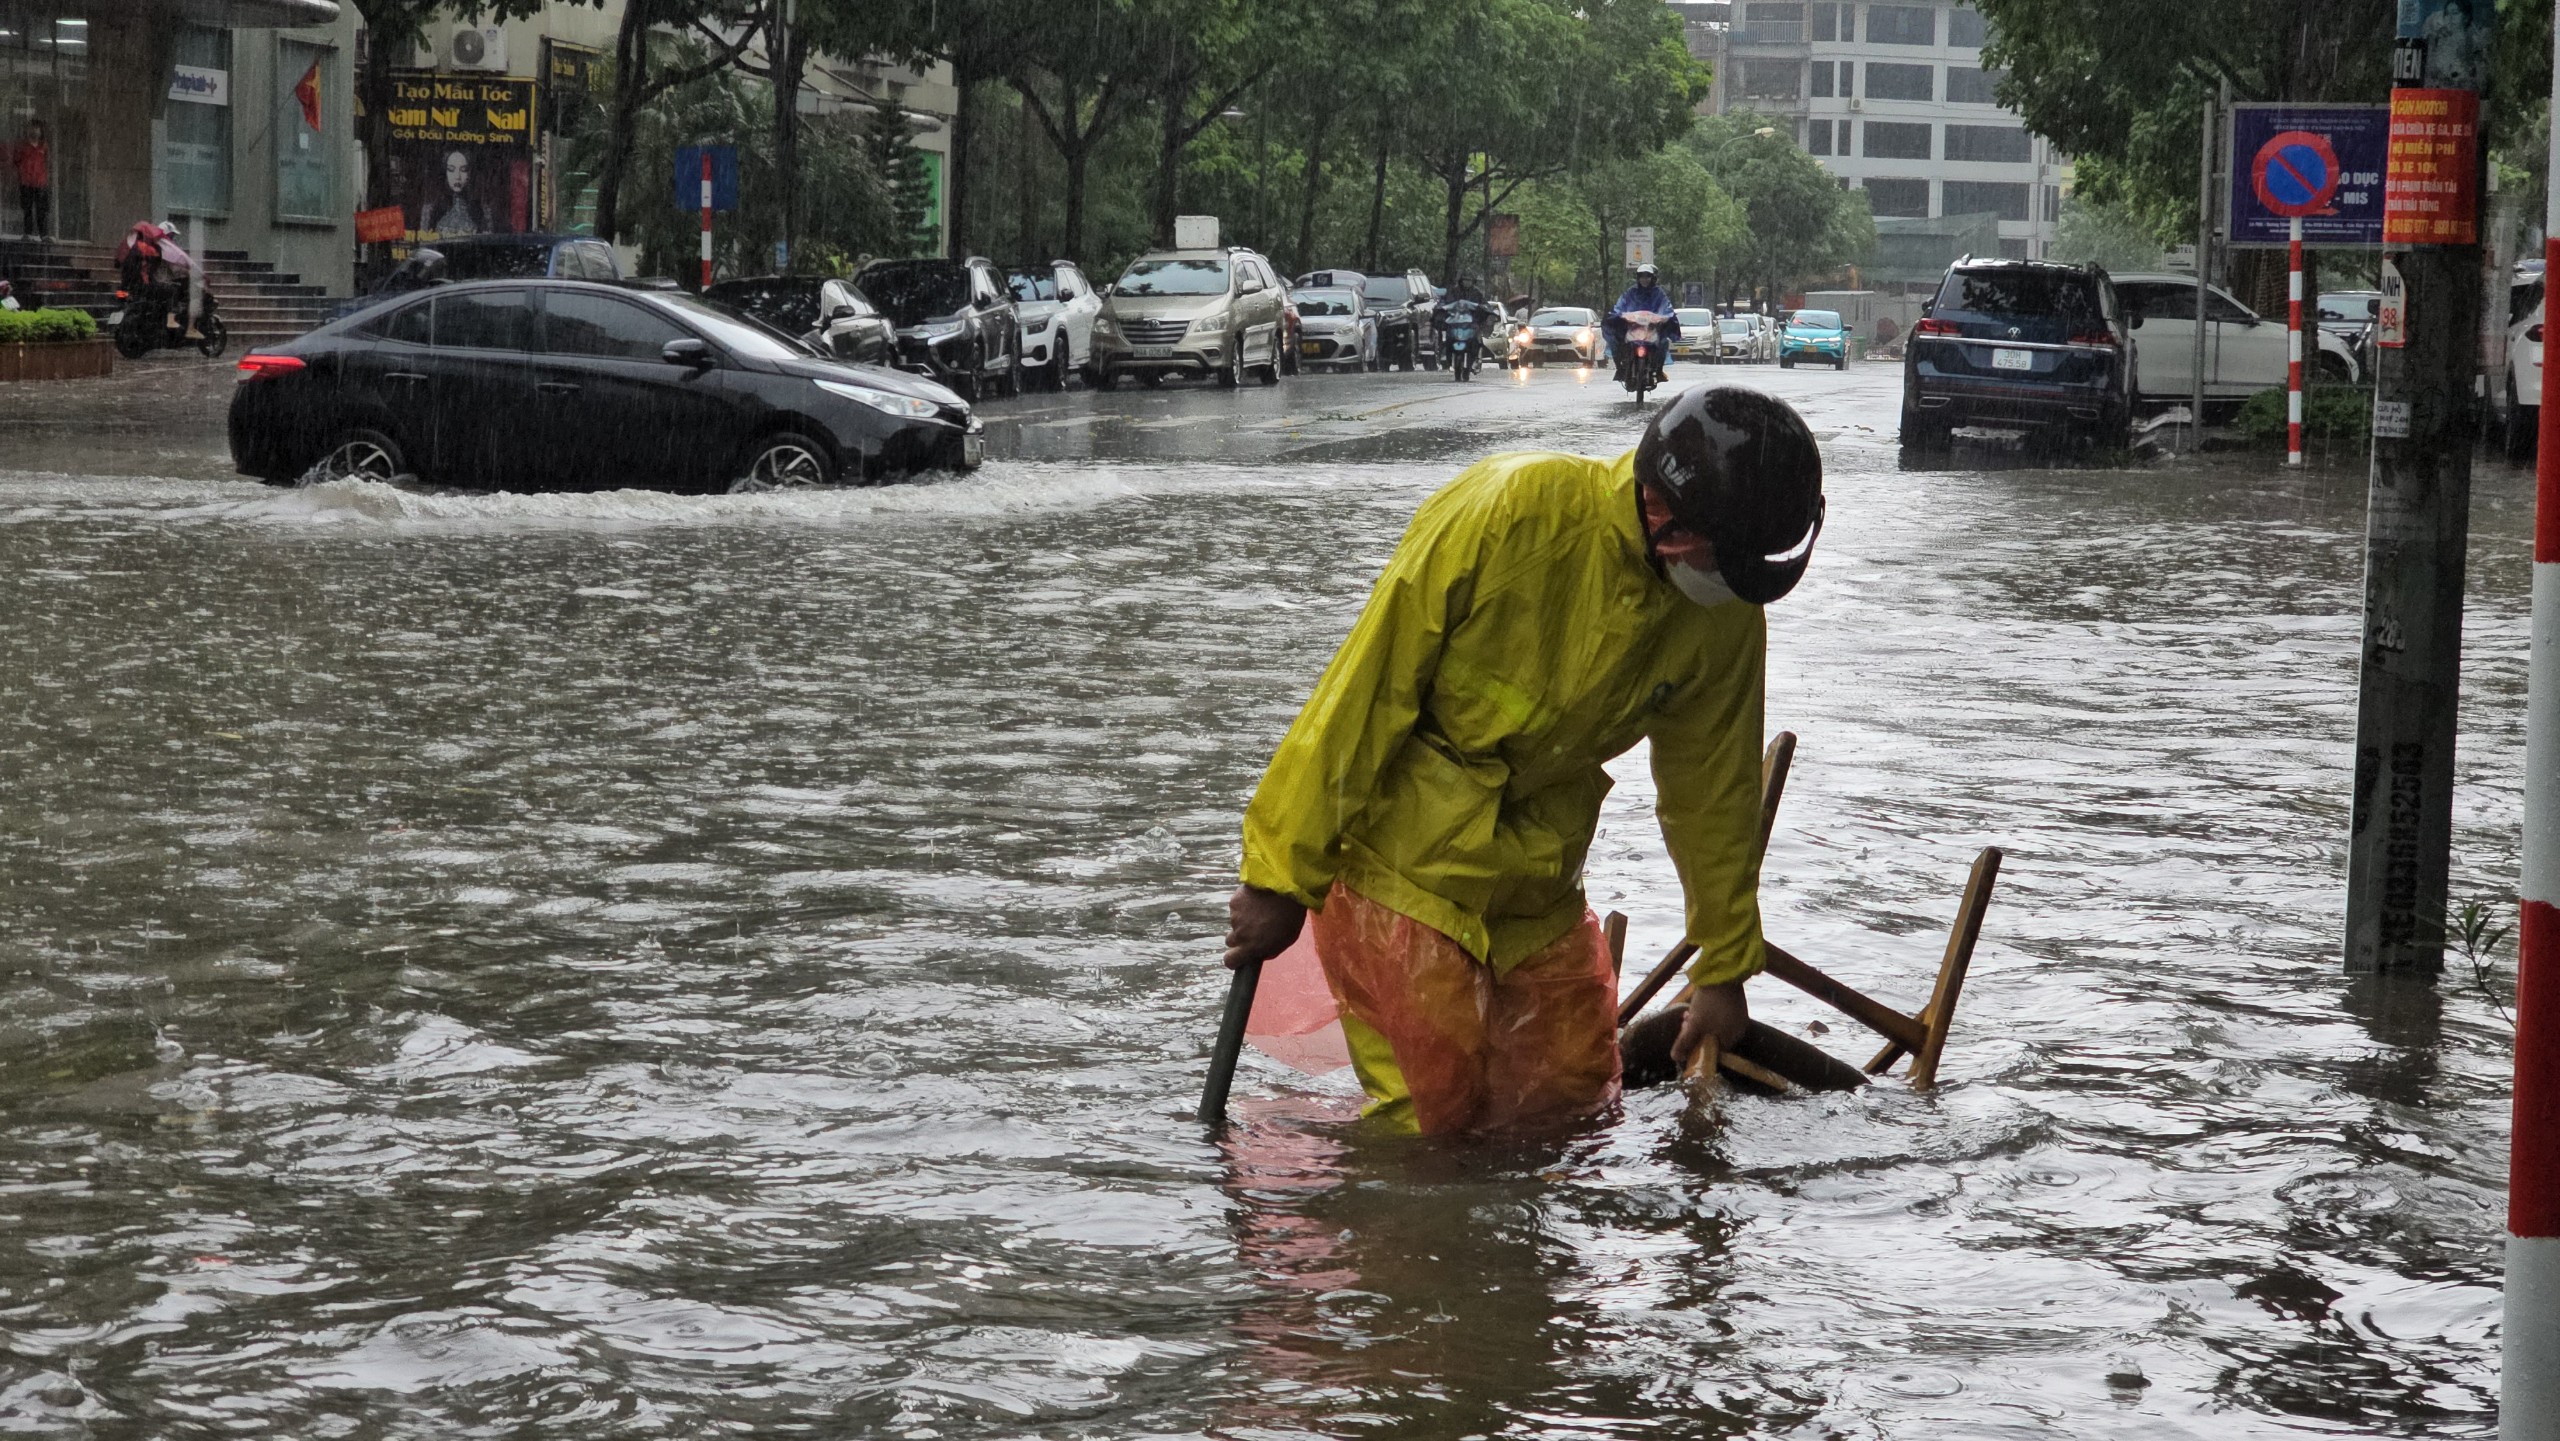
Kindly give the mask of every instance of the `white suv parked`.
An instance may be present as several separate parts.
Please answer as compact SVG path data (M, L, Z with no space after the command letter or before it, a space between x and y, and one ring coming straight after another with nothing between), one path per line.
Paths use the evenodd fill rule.
M1004 274L1017 305L1021 338L1020 362L1026 387L1062 390L1070 373L1089 373L1093 358L1091 325L1103 306L1099 292L1072 262L1059 259L1048 264L1010 267Z
M2112 285L2133 329L2139 404L2150 406L2183 405L2191 398L2196 334L2195 277L2172 274L2112 275ZM2205 400L2209 415L2229 414L2256 392L2286 386L2289 367L2288 327L2282 319L2260 318L2219 286L2206 286ZM2361 371L2347 342L2323 327L2311 324L2306 340L2316 337L2316 350L2306 348L2305 383L2356 383Z
M2491 418L2501 451L2510 461L2521 463L2534 456L2542 382L2545 280L2538 276L2511 289L2505 364L2489 380Z

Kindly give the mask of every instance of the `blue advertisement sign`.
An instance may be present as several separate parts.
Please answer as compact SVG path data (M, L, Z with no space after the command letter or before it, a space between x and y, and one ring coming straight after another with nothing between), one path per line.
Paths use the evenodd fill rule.
M2330 248L2379 248L2382 240L2383 196L2389 136L2388 106L2268 103L2233 106L2229 160L2229 244L2241 247L2280 247L2289 244L2289 213L2314 200L2320 203L2302 215L2304 244Z
M678 147L674 153L674 193L676 208L689 212L698 212L701 208L700 190L703 153L708 150L712 160L713 182L713 209L718 212L734 212L738 207L739 184L736 148L732 145Z

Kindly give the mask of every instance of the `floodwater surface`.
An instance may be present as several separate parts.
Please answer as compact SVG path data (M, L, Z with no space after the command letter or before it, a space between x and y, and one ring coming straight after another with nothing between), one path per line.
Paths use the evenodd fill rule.
M1660 1090L1583 1134L1521 1145L1396 1141L1358 1126L1348 1085L1247 1060L1237 1129L1214 1139L1190 1118L1225 976L1215 965L1242 801L1418 501L1474 454L1534 442L1609 454L1633 441L1635 411L1554 373L1467 393L1297 383L1278 393L1074 397L1010 426L1002 458L971 479L806 497L475 496L0 472L0 1430L69 1437L1348 1436L2228 1437L2492 1432L2508 1031L2460 959L2441 987L2350 985L2336 970L2362 523L2361 470L2045 470L1969 453L1937 472L1896 465L1890 373L1754 376L1799 399L1826 441L1832 519L1806 584L1772 611L1771 723L1803 737L1763 888L1769 934L1848 979L1916 1009L1976 848L2009 854L1939 1088L1687 1107ZM2485 467L2474 544L2456 896L2506 902L2517 848L2527 487ZM1673 941L1679 906L1638 754L1623 759L1588 876L1595 906L1629 913L1640 963ZM1855 1027L1763 982L1758 1013L1862 1061Z

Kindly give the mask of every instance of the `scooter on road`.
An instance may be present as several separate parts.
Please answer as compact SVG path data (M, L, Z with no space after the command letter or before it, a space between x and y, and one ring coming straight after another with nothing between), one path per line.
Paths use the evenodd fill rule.
M1628 311L1621 318L1624 323L1624 353L1621 359L1621 379L1627 390L1641 402L1650 389L1662 382L1666 342L1660 337L1660 330L1671 318L1651 311Z

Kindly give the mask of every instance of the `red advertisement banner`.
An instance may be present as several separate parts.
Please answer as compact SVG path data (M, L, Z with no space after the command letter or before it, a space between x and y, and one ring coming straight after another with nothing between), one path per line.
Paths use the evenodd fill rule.
M2403 88L2392 91L2384 198L2383 239L2385 246L2476 244L2478 239L2479 96L2466 89Z

